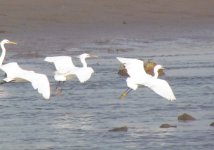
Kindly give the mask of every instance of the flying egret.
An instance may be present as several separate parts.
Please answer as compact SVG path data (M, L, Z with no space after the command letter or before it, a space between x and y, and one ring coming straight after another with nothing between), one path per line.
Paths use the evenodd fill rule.
M87 58L94 57L98 57L96 56L85 53L75 57L79 58L83 66L81 67L77 67L73 64L72 59L72 57L68 56L61 56L47 57L43 60L52 63L54 63L56 69L54 77L55 80L58 81L58 82L57 89L60 84L60 82L63 82L70 79L74 76L76 76L81 83L83 83L90 79L91 76L94 72L93 68L87 66L86 59Z
M6 48L5 50L4 44L15 44L17 43L4 39L6 40L1 41L2 54L1 54L0 58L1 66L0 64L0 69L4 71L6 74L7 75L6 78L3 79L4 82L9 82L16 79L22 79L31 82L32 85L34 89L37 89L40 94L42 94L45 99L49 99L50 97L50 87L49 82L47 76L43 74L35 73L34 71L30 71L22 69L16 62L13 62L3 65L2 64L3 61L6 53Z
M163 67L161 65L157 65L156 69L155 67L154 70L154 76L152 76L146 73L143 66L144 66L144 62L140 60L136 59L129 58L125 58L117 57L117 58L121 63L125 65L125 69L126 68L129 75L129 76L126 81L128 88L126 91L121 94L120 98L122 98L126 96L131 90L135 90L137 89L139 85L143 85L151 89L156 93L164 98L168 99L166 100L172 100L170 101L176 100L176 99L171 88L170 87L167 81L160 79L156 78L158 77L158 70Z
M164 68L160 65L155 65L153 69L153 75L154 73L153 78L156 78L157 79L159 75L159 70L163 70ZM133 90L130 88L129 88L124 92L123 92L119 98L121 99L126 96L129 95L127 94ZM148 75L152 77L152 75L147 73Z
M70 72L70 73L76 75L74 76L78 76L77 77L81 83L83 83L90 79L92 74L94 73L94 71L92 67L88 67L86 62L86 58L92 58L97 57L97 56L85 53L82 54L76 57L79 58L83 66L81 67L72 68Z

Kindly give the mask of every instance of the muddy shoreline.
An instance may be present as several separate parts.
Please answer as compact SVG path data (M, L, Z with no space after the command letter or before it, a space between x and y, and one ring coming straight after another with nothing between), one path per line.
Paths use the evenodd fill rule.
M72 0L65 0L61 1L57 0L48 0L44 1L40 0L34 1L22 0L12 1L2 0L0 7L0 30L1 38L11 38L20 42L23 41L27 42L39 40L42 42L47 41L47 42L54 41L55 43L62 44L69 43L74 46L78 46L82 43L105 39L118 38L142 38L146 40L153 39L168 39L180 37L195 37L199 36L212 37L213 35L212 31L214 22L214 9L213 11L214 2L211 0L202 1L198 0L189 0L188 2L184 0L175 1L167 0L116 0L118 1L110 0L106 1L90 0L86 1L82 0L78 1ZM64 43L60 41L67 41Z

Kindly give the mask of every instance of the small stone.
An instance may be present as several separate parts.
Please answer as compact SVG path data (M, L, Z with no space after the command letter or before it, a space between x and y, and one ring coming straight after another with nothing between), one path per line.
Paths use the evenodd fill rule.
M110 130L108 131L113 132L127 132L128 131L128 127L126 126L122 126L124 127L117 127Z
M162 128L169 128L173 127L176 128L178 126L167 124L163 124L159 127Z
M127 22L125 21L121 22L124 24L127 24Z
M213 122L209 125L212 126L214 127L214 122Z
M184 114L178 116L178 120L183 121L188 121L197 120L195 118L190 115L186 113L182 113Z

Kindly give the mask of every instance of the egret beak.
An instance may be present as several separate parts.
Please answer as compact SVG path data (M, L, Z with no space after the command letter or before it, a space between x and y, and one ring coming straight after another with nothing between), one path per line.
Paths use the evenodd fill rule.
M93 58L97 58L99 56L90 54L90 57Z
M9 40L8 44L18 44L16 42L10 41Z

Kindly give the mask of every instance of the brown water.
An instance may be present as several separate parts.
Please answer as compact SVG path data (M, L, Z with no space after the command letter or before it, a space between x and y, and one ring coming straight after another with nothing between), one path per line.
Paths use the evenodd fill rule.
M88 43L83 43L76 48L71 44L69 39L58 39L49 37L49 39L35 38L33 35L31 43L19 40L19 45L23 50L16 50L13 46L8 47L7 62L16 61L24 68L47 74L50 80L53 94L56 83L53 78L53 66L43 61L44 57L48 56L63 55L77 55L83 52L89 52L98 55L100 58L87 60L88 64L94 68L95 73L89 81L84 84L80 84L76 79L72 81L65 82L61 96L56 96L52 95L50 101L46 101L35 91L34 91L29 83L9 83L0 86L0 94L1 98L0 107L0 149L14 149L18 150L31 149L51 149L55 150L62 149L122 149L155 149L159 150L172 149L209 149L213 149L214 143L213 128L208 125L214 121L214 105L213 101L214 93L214 63L213 59L214 55L214 44L213 37L194 38L190 37L170 39L157 39L151 40L119 38L113 39L98 40ZM171 102L162 98L147 88L141 88L136 91L131 92L123 102L117 98L126 88L125 78L119 76L117 73L119 66L119 62L115 59L117 56L126 57L131 57L145 59L152 59L166 68L165 73L167 74L163 78L169 82L177 98L176 102ZM194 116L198 120L190 122L177 122L177 116L185 112ZM128 126L128 132L107 132L113 127ZM162 129L158 127L164 123L169 123L173 125L177 125L177 128ZM75 65L80 65L79 59L74 59ZM12 39L20 39L18 36Z

